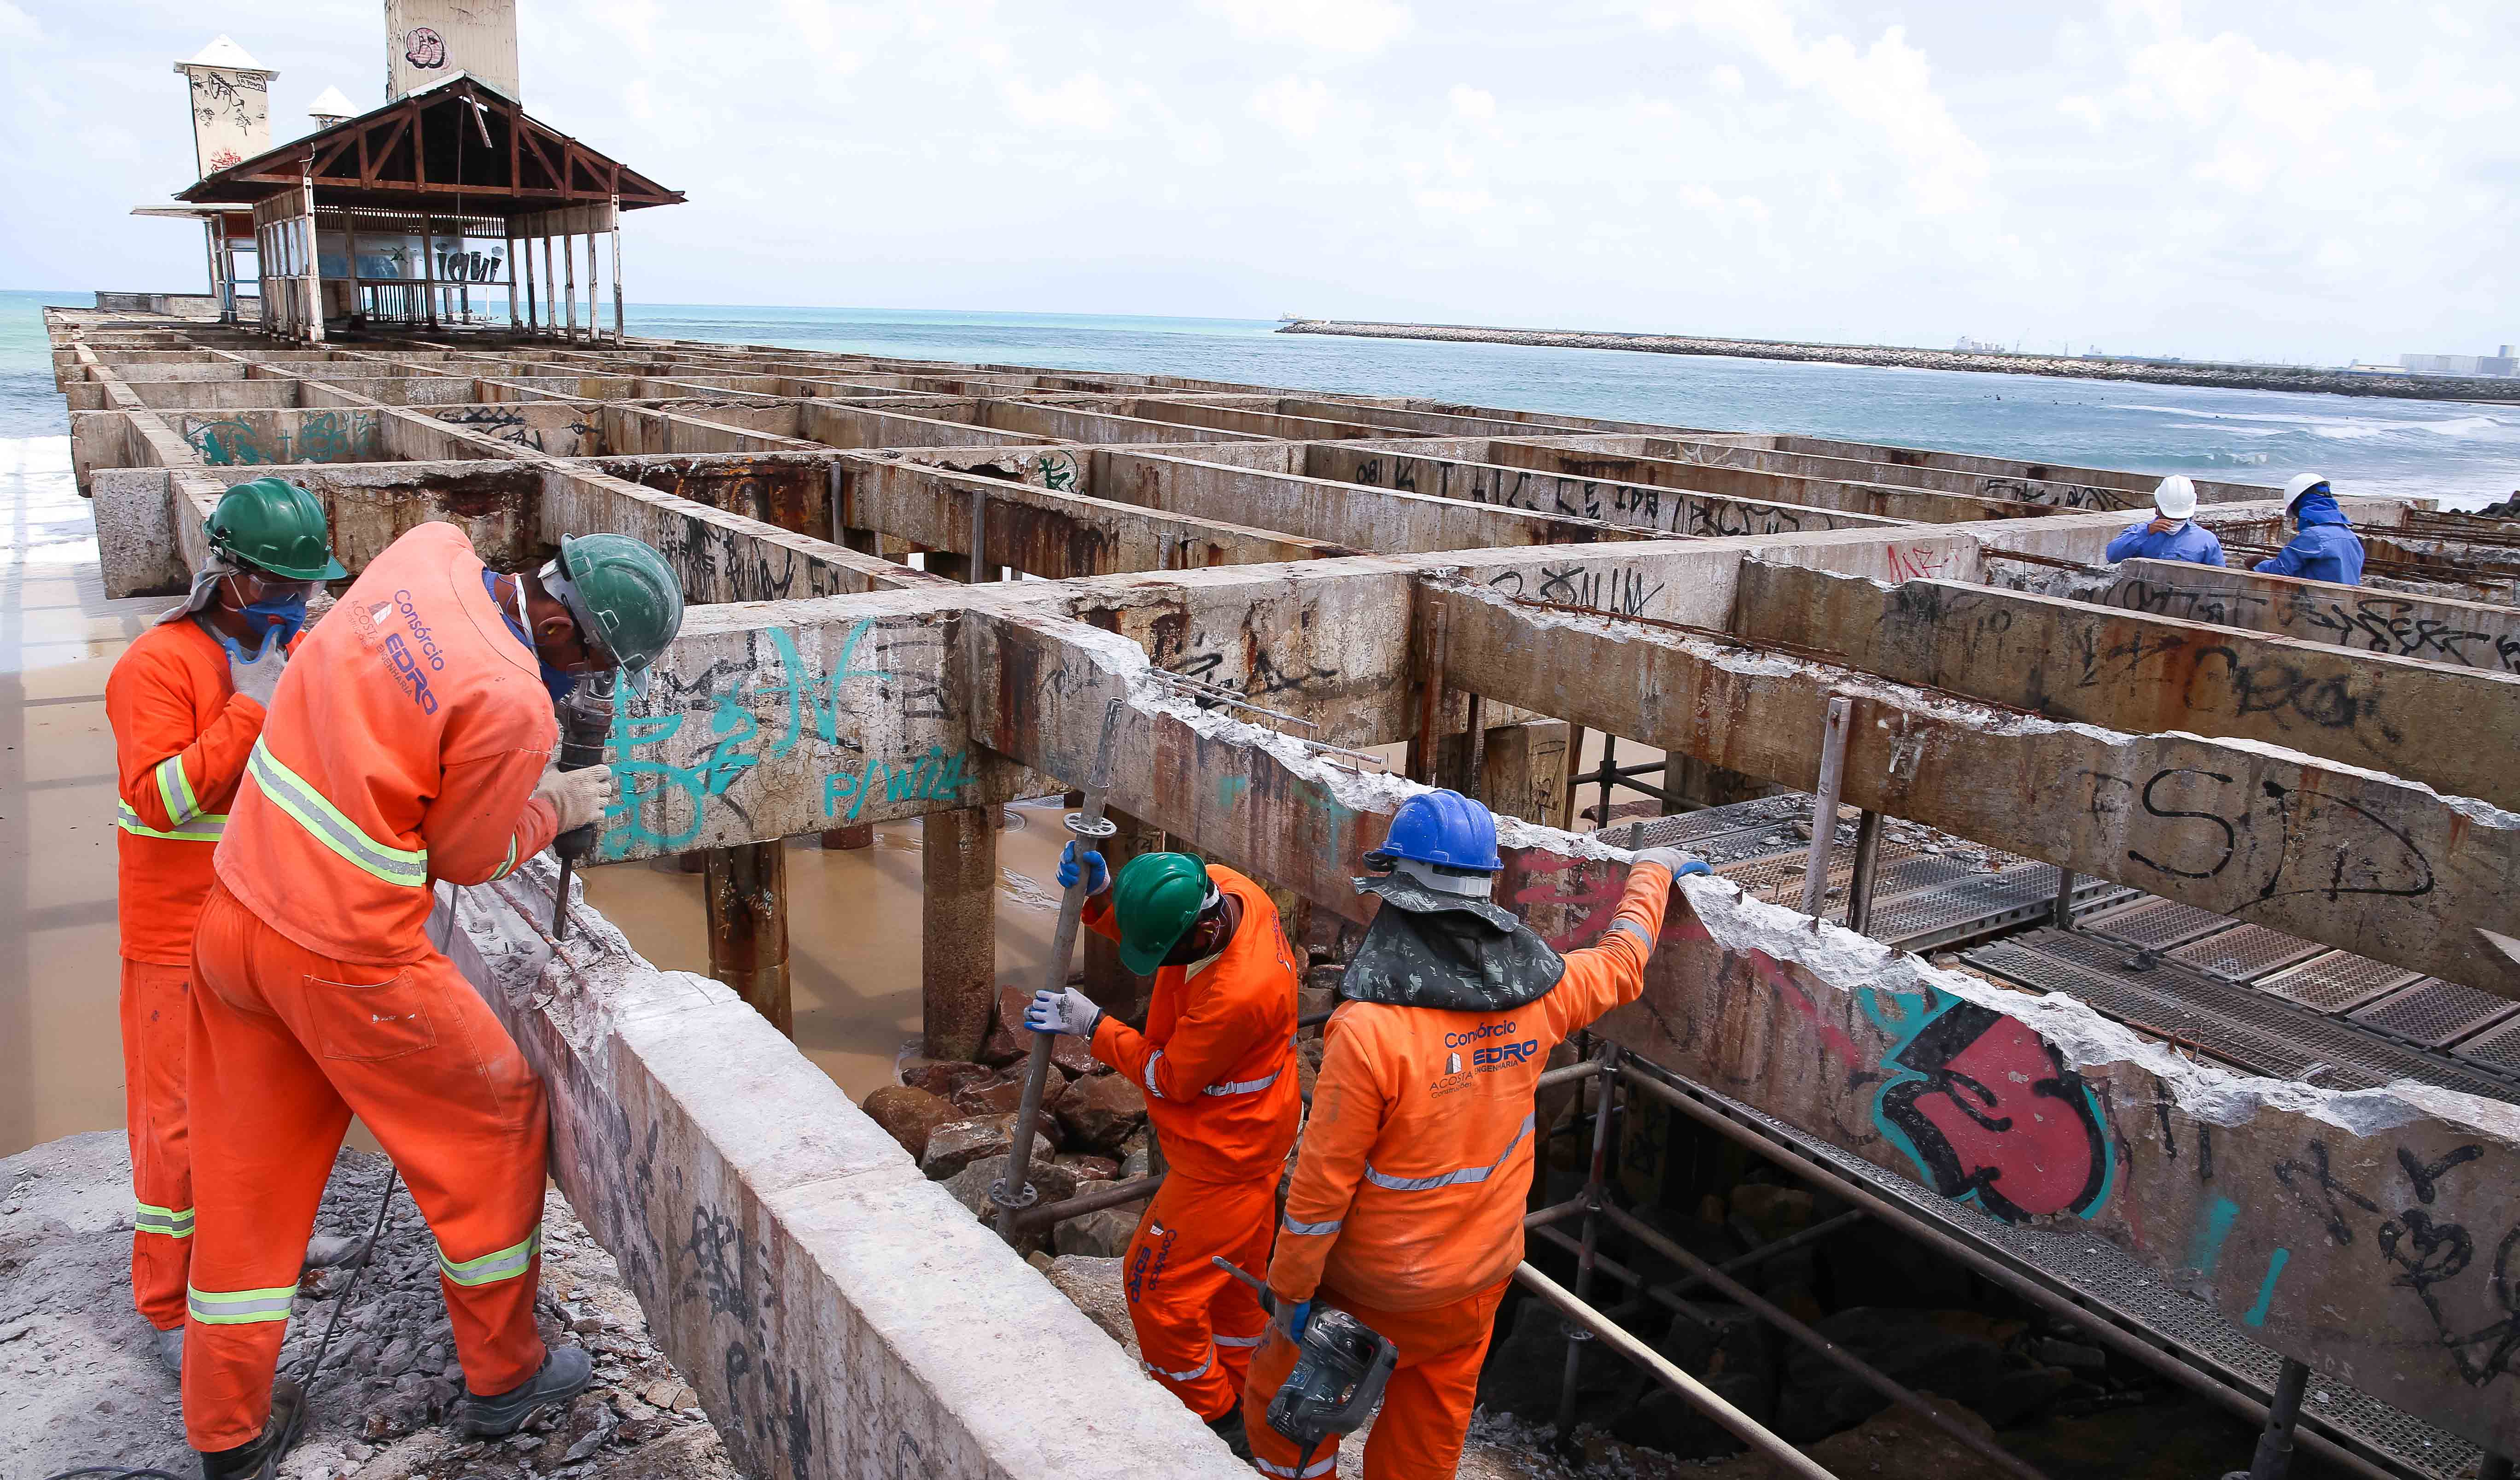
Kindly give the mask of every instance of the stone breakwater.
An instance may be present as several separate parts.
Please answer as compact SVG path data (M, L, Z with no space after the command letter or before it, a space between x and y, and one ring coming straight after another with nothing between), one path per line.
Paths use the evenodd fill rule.
M1598 349L2068 378L2136 382L2423 399L2520 403L2520 379L2361 375L2321 369L2209 363L2167 363L1871 345L1850 345L1620 333L1547 331L1463 326L1298 320L1282 325L1280 333Z

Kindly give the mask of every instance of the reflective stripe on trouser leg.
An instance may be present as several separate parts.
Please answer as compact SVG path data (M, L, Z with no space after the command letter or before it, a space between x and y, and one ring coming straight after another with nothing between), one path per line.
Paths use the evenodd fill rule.
M1230 1182L1209 1182L1177 1173L1158 1189L1122 1261L1123 1292L1146 1368L1204 1420L1231 1413L1246 1376L1255 1334L1267 1329L1267 1318L1248 1286L1212 1263L1217 1256L1255 1273L1266 1269L1274 1218L1276 1168Z
M1297 1345L1273 1324L1263 1332L1263 1343L1254 1355L1241 1397L1241 1413L1257 1469L1282 1480L1316 1480L1335 1472L1340 1447L1338 1435L1326 1439L1307 1456L1301 1447L1270 1427L1265 1419L1268 1408L1292 1369L1299 1355Z
M1261 1472L1286 1480L1316 1480L1334 1471L1337 1465L1337 1457L1334 1451L1328 1458L1316 1459L1310 1464L1300 1468L1288 1465L1280 1465L1264 1459L1254 1458L1255 1467Z
M235 1325L287 1321L298 1284L282 1286L237 1291L205 1291L188 1286L188 1315L193 1322L212 1325Z
M438 1260L443 1277L454 1283L470 1287L484 1285L522 1275L530 1269L539 1250L540 1230L538 1226L525 1238L506 1248L466 1261L454 1261L440 1245Z
M172 1238L189 1238L194 1232L195 1210L191 1208L169 1209L139 1203L135 1206L134 1225L135 1233L158 1234Z
M130 1259L133 1305L145 1321L158 1329L178 1328L185 1320L195 1228L186 1066L191 1011L188 967L125 960L121 964L118 1010L134 1213ZM237 1283L286 1277L285 1270Z

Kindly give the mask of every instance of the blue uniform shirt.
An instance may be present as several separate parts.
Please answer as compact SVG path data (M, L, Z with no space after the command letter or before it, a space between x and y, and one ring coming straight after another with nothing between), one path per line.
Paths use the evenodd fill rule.
M2223 566L2226 562L2220 541L2212 532L2186 520L2166 533L2151 533L2149 516L2114 538L2106 548L2105 559L2111 562L2139 558Z
M2330 494L2318 488L2302 494L2291 509L2300 528L2279 554L2255 565L2258 572L2353 585L2359 585L2364 562L2364 548Z

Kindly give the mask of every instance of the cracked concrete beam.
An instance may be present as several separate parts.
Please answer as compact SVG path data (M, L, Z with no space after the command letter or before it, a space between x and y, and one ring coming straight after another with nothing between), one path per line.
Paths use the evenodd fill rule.
M1690 879L1674 905L1641 1001L1601 1020L1606 1035L1680 1072L1958 1202L2075 1237L2102 1236L2278 1350L2506 1453L2520 1443L2514 1343L2498 1320L2499 1268L2483 1250L2520 1251L2508 1190L2520 1173L2520 1108L2417 1085L2346 1093L2250 1077L2182 1057L2064 997L2017 995L1775 907L1740 899L1730 883ZM1355 920L1370 915L1349 881L1413 785L1161 695L1134 644L1043 611L1009 608L969 614L963 632L973 673L995 677L973 699L972 731L994 748L1056 777L1085 775L1107 701L1123 700L1114 801L1148 823ZM1598 839L1499 819L1508 863L1497 895L1561 951L1597 941L1625 883L1623 857ZM1984 1095L2015 1110L1990 1118Z
M2351 650L2520 674L2520 607L2395 592L2178 562L2131 561L2082 577L2053 571L2071 585L2049 590L2049 594L2191 621L2208 622Z
M1521 607L1482 590L1456 586L1426 593L1447 614L1447 682L1492 697L1804 789L1816 785L1822 710L1832 693L1852 695L1856 706L1845 770L1845 801L2506 997L2520 998L2520 965L2481 932L2507 929L2520 880L2520 815L2397 779L2249 740L2216 740L2183 734L2133 735L2000 711L1842 668L1635 624Z
M2024 516L2029 511L2011 501L1926 490L1862 479L1789 474L1743 467L1719 467L1645 456L1633 451L1644 438L1522 438L1495 441L1482 456L1497 465L1559 472L1580 478L1603 479L1833 510L1929 523L1945 523Z
M1915 579L1897 585L1752 560L1742 566L1733 631L1748 642L1784 644L1833 654L1849 666L1904 683L1935 687L2053 717L2136 732L2174 730L2264 741L2415 781L2448 794L2520 807L2520 676L2368 653L1968 584Z

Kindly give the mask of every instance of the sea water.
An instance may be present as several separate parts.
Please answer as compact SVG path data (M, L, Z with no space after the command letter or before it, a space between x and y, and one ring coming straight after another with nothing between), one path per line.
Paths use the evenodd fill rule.
M2077 381L2064 379L1580 349L1282 335L1268 321L916 310L632 304L627 328L635 335L975 363L1167 375L1321 391L1391 394L1719 430L1781 431L2026 460L2277 484L2300 471L2320 471L2344 493L2435 497L2468 508L2520 492L2520 406ZM39 306L93 304L89 294L0 292L0 439L66 435L67 420L51 381Z

